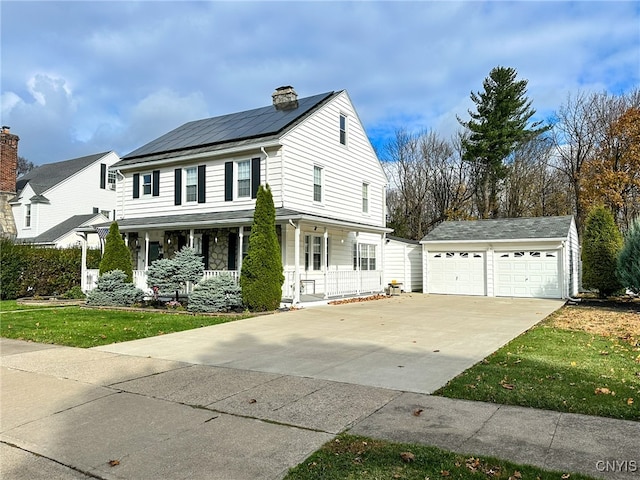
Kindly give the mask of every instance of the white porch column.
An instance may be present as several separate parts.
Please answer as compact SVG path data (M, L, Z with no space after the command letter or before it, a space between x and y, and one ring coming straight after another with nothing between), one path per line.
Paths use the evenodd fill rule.
M238 250L237 257L237 271L241 273L242 265L242 259L243 261L242 254L243 250L244 234L244 227L240 225L239 232Z
M81 290L86 293L87 287L87 265L86 267L87 259L87 234L83 232L82 234L78 233L79 236L81 236L81 249L82 247L81 254Z
M189 243L189 247L192 248L194 248L194 228L190 229Z
M295 305L300 302L300 245L301 231L299 223L295 226L294 249L294 260L294 268L293 297L292 304Z
M144 266L144 270L147 271L148 270L149 262L149 252L150 242L149 231L145 232L145 249Z
M324 250L323 255L324 263L323 261L324 281L324 298L328 300L328 263L329 259L328 254L328 230L325 226L324 231Z
M380 272L379 276L380 280L380 288L383 292L384 288L385 254L386 240L386 233L381 233L381 246L380 259L376 261L376 270ZM409 276L405 278L410 278ZM406 284L405 287L406 289Z
M359 236L359 232L355 232L356 244L356 274L357 280L356 293L358 296L361 292L362 279L361 272L361 260L360 251Z

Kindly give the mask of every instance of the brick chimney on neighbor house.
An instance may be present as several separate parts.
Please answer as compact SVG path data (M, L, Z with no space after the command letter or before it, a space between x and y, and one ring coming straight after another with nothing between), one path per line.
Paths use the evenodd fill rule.
M277 88L273 94L272 93L273 104L277 110L289 110L294 109L298 107L298 98L297 94L292 86L282 86Z
M11 206L8 201L16 195L16 183L18 159L18 148L19 136L10 133L10 128L7 126L2 126L0 133L0 236L4 237L15 238L17 232Z

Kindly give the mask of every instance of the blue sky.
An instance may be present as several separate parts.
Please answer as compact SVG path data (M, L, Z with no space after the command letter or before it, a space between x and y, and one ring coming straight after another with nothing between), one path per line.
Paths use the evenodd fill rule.
M519 1L303 2L51 1L39 2L1 0L1 123L20 136L19 154L38 165L108 150L124 155L185 122L268 105L275 87L292 84L301 97L346 88L373 143L381 146L399 127L414 131L431 129L449 137L458 127L456 115L466 119L470 93L481 89L483 80L494 66L514 67L528 83L528 94L537 112L536 119L546 119L572 94L582 91L606 91L618 95L640 86L640 1L604 2Z

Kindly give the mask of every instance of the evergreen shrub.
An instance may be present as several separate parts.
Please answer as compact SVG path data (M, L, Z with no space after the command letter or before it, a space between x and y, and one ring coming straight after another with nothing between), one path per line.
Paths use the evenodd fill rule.
M181 287L185 286L187 282L197 282L202 279L204 272L204 266L202 257L197 254L193 248L187 247L183 247L173 258L156 260L149 267L147 274L147 285L151 288L157 287L160 293L171 294L175 293L177 302L178 299L178 292Z
M282 295L282 286L284 278L280 246L277 237L275 222L275 208L270 188L260 185L258 189L253 222L249 242L247 254L242 264L240 283L244 305L253 311L270 311L279 308Z
M127 276L122 270L113 270L103 274L98 278L96 288L87 294L87 304L95 306L130 306L136 303L142 302L144 296L144 292L136 287L131 283L127 281Z
M109 232L106 237L103 257L100 263L99 270L100 275L113 270L120 270L125 273L128 282L133 282L133 269L129 250L120 234L117 222L113 222L110 227Z
M622 286L616 274L618 256L622 248L623 240L619 230L610 211L603 206L598 206L591 210L586 220L582 249L582 283L585 288L596 289L601 297L605 297L622 290Z
M637 217L632 223L630 228L625 236L624 245L618 257L617 264L617 274L622 286L636 294L640 294L640 217Z
M212 278L201 281L194 289L189 298L187 310L192 312L205 313L226 312L238 310L242 308L242 294L239 286L231 275L224 274Z

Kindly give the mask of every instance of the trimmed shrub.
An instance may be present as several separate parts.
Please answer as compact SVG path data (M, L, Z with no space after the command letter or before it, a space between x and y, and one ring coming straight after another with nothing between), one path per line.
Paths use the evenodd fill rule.
M635 294L640 294L640 217L637 217L632 223L625 237L624 245L618 257L617 264L617 274L622 286L628 289Z
M120 270L125 273L128 282L133 282L133 269L129 251L120 233L117 222L113 222L110 227L109 232L106 237L103 257L99 267L99 271L100 275L113 270Z
M82 290L80 286L74 286L62 295L62 298L69 299L85 299L86 297L85 293Z
M586 218L582 249L583 272L582 283L585 288L596 289L601 297L606 297L621 290L622 286L616 274L617 260L624 241L610 211L602 205L593 209Z
M7 239L0 239L0 299L4 300L36 295L43 296L60 295L81 284L81 248L77 247L61 249L38 247L27 244L15 244ZM90 249L87 253L87 268L97 268L100 260L100 250Z
M127 282L127 276L122 270L112 270L102 275L98 278L96 288L87 294L87 304L97 306L130 306L143 300L144 295L143 291L137 288L131 283Z
M282 295L282 286L284 278L280 246L277 237L275 222L275 209L271 192L269 186L264 187L260 184L257 195L253 223L249 240L247 255L242 264L240 283L242 294L243 302L251 311L269 311L278 308Z
M240 287L233 278L229 274L225 274L204 280L197 285L189 297L187 310L193 312L204 313L225 312L237 310L242 307L242 296Z
M202 257L197 254L193 248L188 247L184 247L170 259L161 259L153 262L149 267L147 274L147 285L151 288L157 287L161 293L175 293L177 302L178 298L178 290L188 282L197 282L202 279L204 268Z

